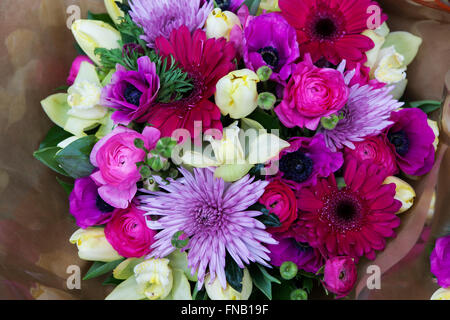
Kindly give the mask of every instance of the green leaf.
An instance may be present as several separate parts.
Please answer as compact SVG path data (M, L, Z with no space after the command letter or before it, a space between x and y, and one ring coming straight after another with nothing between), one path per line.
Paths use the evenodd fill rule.
M199 291L197 285L195 285L192 295L192 299L195 300L200 301L204 300L208 300L208 296L203 286L203 289Z
M259 8L261 0L247 0L243 3L248 7L250 15L256 15L257 12Z
M269 274L266 269L262 266L258 264L255 264L250 266L250 272L253 282L258 289L270 300L272 300L272 283L275 283L280 284L281 282L277 279Z
M55 158L57 162L71 177L76 179L80 178L85 177L91 174L95 167L90 163L90 154L97 140L95 136L86 136L75 141L68 146L57 154Z
M186 236L183 237L183 235L185 235L184 231L177 231L173 236L171 241L172 245L173 246L178 249L181 249L187 246L189 242L189 238Z
M442 104L440 101L430 100L425 100L421 101L409 102L405 105L405 108L418 108L425 112L425 113L429 114L441 108Z
M83 280L87 280L95 278L105 274L112 271L114 269L125 259L121 257L121 259L114 261L106 263L102 262L94 262L91 267L87 273L84 277Z
M277 117L273 117L268 113L263 110L258 108L249 116L246 118L257 121L260 124L266 129L269 130L281 130L281 125Z
M57 176L56 178L57 182L62 186L65 191L66 191L67 195L70 195L74 187L74 185L73 183L69 183L65 182L59 178Z
M226 259L225 273L227 282L232 288L241 293L242 289L243 269L240 268L234 260L229 254L227 254Z
M303 281L303 289L306 290L307 293L310 294L312 290L313 286L313 280L310 278L304 278Z
M34 152L33 156L38 160L40 161L48 167L58 173L62 175L68 176L68 175L65 170L61 168L55 158L56 154L62 149L58 147L49 147L47 148L41 149L35 152Z
M116 286L123 282L125 280L121 280L114 278L112 275L108 277L108 278L101 284L105 286L108 285L112 285Z
M171 138L163 138L158 141L158 142L155 148L155 151L163 157L166 158L170 158L172 154L173 149L177 144L177 142Z
M92 20L99 20L109 24L115 28L116 27L115 24L111 18L109 14L106 13L96 14L89 11L88 10L87 19Z
M249 210L258 211L260 211L264 214L257 217L255 218L264 224L269 227L279 227L282 225L278 217L274 214L269 212L269 211L265 206L260 203L256 203L249 208Z
M62 129L61 127L57 126L53 126L49 131L46 136L43 142L40 144L39 149L43 149L51 147L55 147L61 142L72 136L73 135L69 133Z

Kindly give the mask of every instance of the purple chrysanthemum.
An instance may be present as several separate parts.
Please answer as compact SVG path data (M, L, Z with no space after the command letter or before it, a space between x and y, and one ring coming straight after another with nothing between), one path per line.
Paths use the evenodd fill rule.
M167 0L133 0L130 4L131 10L130 15L135 23L142 27L145 33L141 38L147 42L149 47L153 48L156 39L161 36L168 38L173 30L179 28L184 25L192 32L197 29L203 28L207 18L213 9L213 1L209 0L179 0L175 1Z
M188 251L188 265L193 274L198 271L199 287L203 285L207 266L213 282L217 276L222 286L226 289L225 263L226 251L242 269L246 263L256 262L266 266L270 259L268 255L269 251L262 243L273 244L277 243L265 229L265 225L253 218L262 214L258 211L245 211L262 196L268 183L264 181L254 181L249 175L234 183L227 183L222 179L214 178L214 172L209 169L194 169L194 175L185 169L179 168L184 178L176 180L170 180L170 184L165 185L160 177L155 177L161 188L168 192L153 192L138 198L141 204L139 208L146 211L148 215L161 217L157 220L148 222L148 226L154 230L161 230L155 237L156 242L152 245L153 251L151 257L161 258L165 257L176 249L172 244L172 239L175 233L183 231L186 236L190 238L188 244L184 249Z
M378 88L368 85L361 86L360 84L354 84L350 89L348 100L346 105L341 111L343 119L339 121L335 128L331 130L323 128L320 131L324 134L326 141L328 147L333 151L347 147L351 149L355 148L354 142L358 142L363 141L365 137L375 136L379 134L386 128L394 123L389 119L392 112L403 106L403 103L396 101L390 94L393 88L389 86ZM355 75L355 70L345 73L345 83L348 85ZM345 65L345 60L337 69L344 74Z

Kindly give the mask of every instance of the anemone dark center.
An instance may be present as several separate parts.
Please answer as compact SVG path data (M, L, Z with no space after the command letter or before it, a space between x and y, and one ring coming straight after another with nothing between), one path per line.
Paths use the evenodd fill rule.
M313 163L312 159L299 150L298 151L286 154L281 158L280 163L280 171L284 173L284 178L290 180L300 183L305 182L311 175L313 171Z
M128 84L124 92L124 97L127 102L136 106L139 106L140 102L140 99L142 95L142 92L140 91L134 86L130 84Z
M231 5L231 1L229 0L215 0L215 2L218 8L219 8L223 11L229 10Z
M310 246L306 243L297 242L295 239L292 239L292 242L298 251L303 252L308 252L313 250L311 246Z
M401 130L397 132L389 132L388 135L388 140L389 140L391 144L393 144L395 148L397 153L402 156L404 156L409 150L409 139L406 133L402 130Z
M270 66L274 67L274 68L278 66L279 62L279 54L277 49L272 47L265 47L258 50L258 53L260 53L264 61Z
M333 20L329 18L321 18L315 23L314 30L316 34L323 38L330 38L334 36L337 30L337 27Z
M337 190L329 194L322 199L324 206L321 210L320 214L322 219L327 220L330 226L342 232L358 230L362 227L367 210L365 201L358 196L358 194L347 188Z
M109 213L113 211L114 211L114 207L113 207L107 203L98 195L96 199L96 205L97 209L103 213Z

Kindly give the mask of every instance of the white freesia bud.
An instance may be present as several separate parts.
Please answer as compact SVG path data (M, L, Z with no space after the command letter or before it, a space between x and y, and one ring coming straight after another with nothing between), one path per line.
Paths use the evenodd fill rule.
M257 108L258 100L257 83L260 81L256 73L248 69L244 69L231 72L226 76L219 80L216 86L215 101L220 110L223 115L230 115L231 118L236 119L240 119L249 115Z
M416 194L413 188L406 182L394 176L391 176L385 179L384 184L389 184L394 183L396 186L396 192L395 199L401 202L402 206L397 213L398 214L405 212L413 206Z
M113 21L117 24L119 24L121 20L121 16L122 18L124 15L124 13L119 7L116 3L117 2L123 3L123 0L104 0L105 6L109 15Z
M237 26L241 27L240 19L233 12L227 11L222 12L221 8L216 8L211 12L206 21L206 35L208 39L213 38L219 38L223 37L230 41L230 33L234 26L239 25Z
M374 67L374 76L378 81L389 84L394 84L406 79L406 67L404 64L404 56L398 53L393 46L383 49L379 52L378 59Z
M433 131L435 136L435 142L434 140L433 145L435 149L436 150L437 150L439 142L439 127L437 122L432 120L428 119L428 124Z
M70 241L72 244L76 244L78 248L78 254L81 260L91 261L111 262L122 258L106 239L103 228L88 228L86 229L79 229L71 236Z
M440 288L431 296L430 300L450 300L450 288Z
M210 284L210 276L208 275L205 279L205 288L210 299L213 300L248 300L251 294L252 290L252 280L249 273L247 269L244 269L244 273L242 281L242 290L243 291L239 292L234 289L227 283L226 289L223 289L218 278L217 278Z
M365 30L362 34L370 38L374 43L374 48L366 52L367 60L368 61L364 64L371 69L372 69L377 61L381 48L383 45L385 41L385 37L377 33L376 30L372 30L368 29L369 30Z
M172 289L173 283L173 276L171 268L169 266L169 259L150 259L137 265L134 269L135 278L139 288L139 292L144 294L149 300L163 299L169 295Z
M98 65L100 65L100 58L94 52L96 48L115 49L120 48L119 43L121 36L117 30L105 22L94 20L87 20L81 19L76 21L71 25L72 32L78 44L89 57L93 61Z

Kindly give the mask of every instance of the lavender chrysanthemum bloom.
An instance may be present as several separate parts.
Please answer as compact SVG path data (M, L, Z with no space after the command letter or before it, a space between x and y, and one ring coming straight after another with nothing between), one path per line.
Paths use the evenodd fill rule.
M131 10L130 15L134 22L143 28L145 33L141 38L146 41L149 47L153 48L156 39L161 36L168 39L172 31L179 28L184 25L192 32L197 29L203 28L207 18L213 9L213 1L209 0L179 0L175 1L169 0L133 0L130 4Z
M390 118L392 112L403 106L403 103L396 100L390 94L393 88L388 86L377 88L367 85L362 86L358 84L351 86L347 103L341 111L343 119L339 121L334 129L330 130L323 128L320 130L324 135L328 147L333 151L347 147L353 150L355 147L354 142L358 142L362 141L367 137L376 136L393 123ZM338 70L344 74L345 82L348 86L355 75L355 70L344 73L345 67L345 60L339 65Z
M273 70L271 79L278 82L283 83L289 78L295 65L295 61L299 58L300 54L295 29L280 15L276 13L271 13L258 16L251 20L244 32L244 60L247 68L257 71L261 66L267 66Z
M156 242L152 246L153 250L150 257L162 258L167 256L176 249L172 244L172 239L175 233L183 231L186 236L190 238L188 244L184 249L188 251L188 265L193 274L198 271L199 288L203 285L208 266L211 282L218 278L223 288L227 285L225 273L225 260L227 251L239 267L243 268L252 261L267 266L270 259L268 255L269 251L262 243L273 244L277 243L265 229L265 225L253 217L261 215L260 211L245 210L258 201L263 194L268 182L264 181L254 181L249 175L234 183L227 183L222 179L215 178L212 169L194 169L194 175L185 169L179 168L184 178L176 180L170 180L170 184L164 184L160 177L155 177L161 188L168 192L152 192L148 195L137 197L141 204L139 208L146 211L148 215L161 217L157 220L147 222L150 229L161 230L155 237Z

